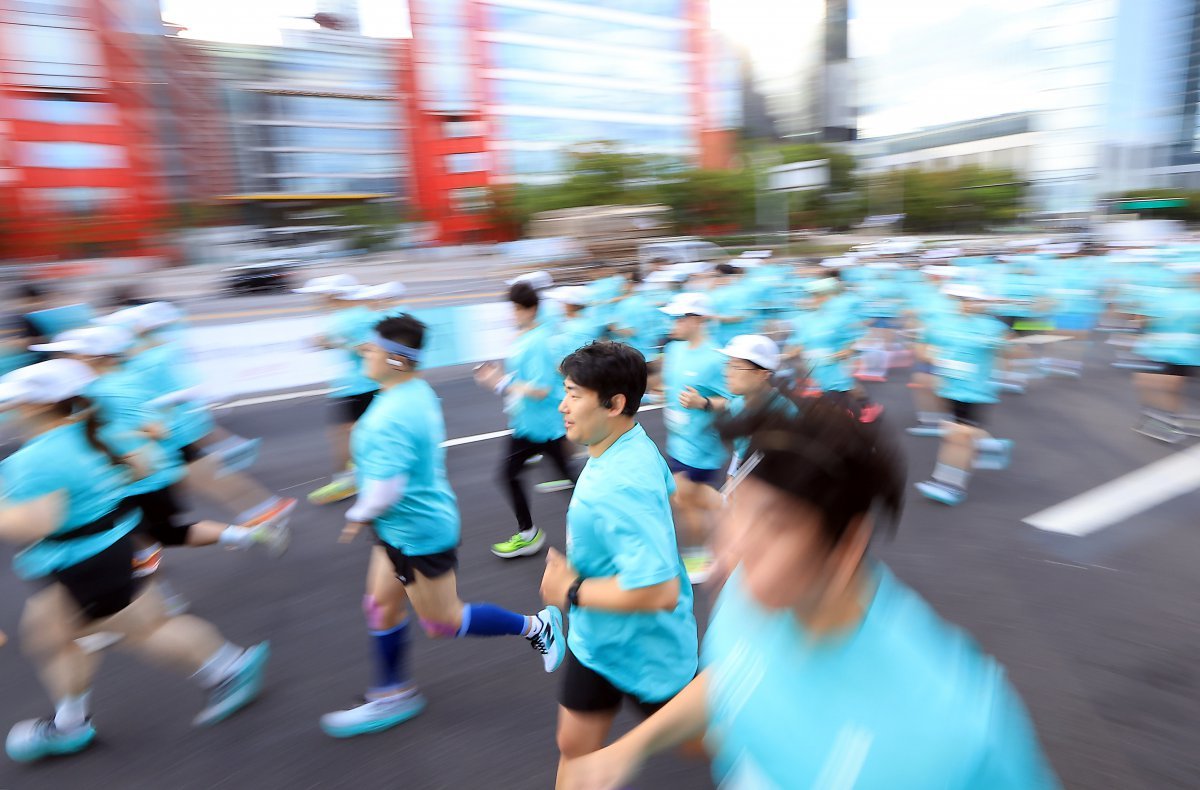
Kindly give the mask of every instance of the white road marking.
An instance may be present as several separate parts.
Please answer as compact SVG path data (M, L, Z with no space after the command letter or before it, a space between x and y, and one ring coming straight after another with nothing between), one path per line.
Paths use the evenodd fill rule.
M510 435L512 434L511 429L457 438L444 441L441 446L446 448L485 441Z
M256 397L233 401L215 406L213 410L222 410L254 405L325 395L332 391L329 387L319 389L307 390Z
M1192 491L1200 487L1200 444L1187 450L1160 460L1024 519L1025 523L1045 531L1080 537L1085 536L1129 518L1152 507Z

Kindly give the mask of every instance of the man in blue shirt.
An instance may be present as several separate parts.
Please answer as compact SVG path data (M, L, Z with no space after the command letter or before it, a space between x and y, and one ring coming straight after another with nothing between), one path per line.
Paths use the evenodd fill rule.
M709 340L706 324L713 313L710 301L704 293L681 293L664 307L663 312L674 319L670 343L666 346L663 368L665 391L664 421L667 431L666 455L677 486L674 501L680 522L684 561L693 584L704 583L712 569L713 559L708 544L720 499L717 490L724 478L723 472L728 455L715 427L714 399L728 399L725 381L725 358Z
M456 573L460 526L457 502L445 472L444 421L438 397L418 373L425 337L425 325L408 314L381 320L364 348L365 370L380 386L380 393L354 428L351 443L359 496L348 512L340 541L347 544L365 527L371 528L377 541L370 558L363 608L372 639L375 674L363 704L321 717L322 730L334 737L350 737L391 728L419 714L425 704L407 670L409 601L426 633L433 638L523 636L543 658L545 671L554 672L564 656L561 613L554 605L528 617L485 603L464 603L457 594Z
M575 475L569 464L567 447L563 439L565 432L557 407L563 392L562 377L557 369L561 359L554 329L539 320L540 296L529 283L518 283L510 287L509 300L512 304L518 333L503 368L494 363L481 366L476 373L477 382L504 397L506 414L512 431L498 481L508 495L519 529L510 539L492 545L492 552L496 557L509 558L534 555L544 547L545 533L535 526L521 476L527 461L539 454L553 462L561 477L538 488L543 491L566 491L574 485Z
M567 517L568 529L566 557L551 548L540 591L546 604L567 602L571 609L565 674L559 700L558 745L564 761L598 750L604 745L623 700L629 700L645 716L659 709L693 679L697 666L697 639L692 590L676 546L670 503L672 477L656 446L635 419L647 382L647 366L641 354L623 343L597 342L580 349L562 362L567 392L560 406L569 439L587 447L589 458L576 486Z
M1024 706L999 665L960 630L942 621L928 604L867 553L874 534L899 518L905 476L902 456L875 424L861 424L837 402L824 397L797 405L797 412L765 409L750 424L750 456L729 496L729 509L721 527L737 537L722 541L738 569L723 589L704 639L702 674L648 720L609 747L559 767L566 790L607 790L624 787L648 757L704 733L716 784L722 787L891 789L936 787L948 790L1052 790L1060 785L1044 756Z
M976 286L961 285L948 288L946 294L958 300L958 309L952 313L934 316L924 329L924 340L936 379L935 393L948 404L952 420L942 423L942 441L932 479L916 484L919 492L928 498L946 505L957 505L965 501L969 479L981 452L987 456L986 468L1002 468L1007 465L1012 442L992 438L983 427L983 413L986 406L999 400L992 374L995 361L1005 344L1008 334L1006 326L998 319L986 314L985 309L991 298Z

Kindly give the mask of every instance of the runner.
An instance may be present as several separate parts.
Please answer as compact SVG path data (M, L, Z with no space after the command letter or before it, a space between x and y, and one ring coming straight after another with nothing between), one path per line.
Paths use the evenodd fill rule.
M301 290L321 296L326 304L337 305L328 319L325 331L316 341L320 347L340 350L344 356L342 373L332 383L332 389L329 395L333 418L330 440L334 455L334 474L330 483L311 492L307 497L311 503L321 505L342 501L356 495L354 470L349 467L349 439L352 426L365 412L377 391L377 384L363 373L364 364L360 350L377 318L370 308L356 298L364 287L348 284L353 278L339 280L329 279L322 283L313 280Z
M99 326L67 331L50 343L34 347L38 351L66 356L87 366L94 377L84 391L97 410L104 425L103 438L109 446L141 455L147 468L145 476L129 484L125 492L128 504L143 512L139 528L140 546L135 555L135 574L144 577L158 570L162 546L203 546L219 544L228 548L244 549L262 543L276 558L286 550L290 539L288 524L290 510L278 509L271 518L260 519L256 525L233 525L207 520L185 524L182 518L184 510L179 501L178 484L185 476L184 456L165 442L170 433L159 414L149 407L150 394L143 386L141 373L122 365L123 355L133 347L133 336L118 326Z
M407 671L408 626L407 606L410 601L425 632L433 638L523 636L542 656L545 670L552 673L563 660L562 616L557 606L548 606L535 615L523 616L486 603L462 603L456 588L457 547L460 533L458 506L444 471L444 422L437 395L418 373L426 326L408 314L380 321L365 348L366 369L382 390L353 431L352 448L360 494L349 513L339 541L348 543L365 527L371 527L378 543L372 548L363 607L372 639L375 670L374 679L362 704L321 717L322 730L334 737L348 737L385 730L418 715L426 704Z
M560 361L575 350L599 338L604 329L589 314L587 309L591 301L589 290L586 286L563 286L545 291L541 296L545 297L539 304L539 308L550 301L559 304L562 310L562 316L552 335L553 353L556 359Z
M10 730L5 748L12 759L22 762L83 751L96 737L90 710L90 690L99 659L85 655L74 639L99 632L119 633L142 657L189 674L207 692L207 702L193 722L198 725L215 724L251 702L259 694L269 650L266 642L245 650L225 640L209 622L190 616L169 617L157 587L133 578L131 533L137 528L140 513L124 501L130 476L128 463L104 442L98 414L83 394L96 378L86 365L74 360L56 359L24 368L0 378L0 404L15 409L27 439L20 449L1 462L0 538L24 547L12 561L17 575L38 587L26 602L21 624L22 642L56 707L52 717L22 721Z
M535 526L521 476L526 462L537 454L551 459L562 478L538 487L542 491L563 491L573 487L576 475L568 463L569 448L564 440L565 432L556 408L562 397L562 377L558 371L560 345L555 342L555 331L539 321L540 296L529 283L519 283L510 287L509 300L512 304L518 332L503 368L495 362L482 365L476 372L476 380L481 386L493 390L505 399L505 408L511 432L497 482L507 494L517 522L518 532L509 539L495 544L490 548L496 557L509 558L534 555L543 549L546 534Z
M962 285L946 288L946 294L958 300L958 311L943 316L926 326L924 339L937 381L936 392L948 405L952 420L942 424L942 437L937 462L931 479L915 485L923 496L946 505L957 505L965 501L971 472L975 468L1006 468L1011 451L1012 441L993 439L983 426L983 412L987 405L999 401L991 371L1006 340L1007 330L1003 323L985 312L990 298L977 286Z
M834 301L840 294L840 283L836 278L826 277L808 283L805 288L810 295L809 310L800 314L792 323L792 333L788 341L788 358L801 360L806 369L809 385L820 392L841 400L849 407L856 401L851 394L855 387L851 362L854 355L854 345L860 335L861 322L846 307L846 302Z
M643 717L659 709L692 679L696 670L697 641L691 589L676 546L669 499L673 481L665 461L635 418L648 380L644 357L627 345L598 341L575 352L562 362L567 394L560 407L570 440L588 446L589 459L581 475L567 515L567 556L550 549L540 591L545 603L570 603L570 629L565 673L560 691L557 742L564 761L601 749L623 700L629 700Z
M1200 367L1200 264L1182 264L1172 267L1177 273L1189 276L1189 280L1175 287L1156 288L1138 309L1145 317L1146 324L1141 338L1134 348L1137 354L1157 366L1156 371L1134 373L1134 380L1142 407L1142 418L1135 428L1139 433L1164 442L1177 443L1189 434L1195 435L1200 427L1200 419L1194 414L1185 414L1184 397L1188 379L1196 378Z
M841 403L822 398L799 404L797 412L750 412L733 435L749 432L751 454L731 494L721 529L737 534L736 572L723 589L704 639L704 672L667 705L610 747L560 766L560 786L572 790L605 790L627 787L646 759L705 733L715 783L721 787L890 789L935 787L968 790L979 788L1048 789L1060 786L1042 752L1024 706L999 665L956 628L943 622L926 602L868 554L870 541L899 519L905 472L898 452L873 426L849 417Z
M725 388L725 359L709 341L705 325L712 312L708 297L700 293L681 293L661 310L674 319L671 336L664 353L663 374L666 391L664 422L667 430L666 455L677 486L673 500L679 519L681 552L692 584L702 584L711 572L714 558L708 544L713 531L715 515L721 503L717 490L722 481L727 454L714 425L713 399L730 397Z

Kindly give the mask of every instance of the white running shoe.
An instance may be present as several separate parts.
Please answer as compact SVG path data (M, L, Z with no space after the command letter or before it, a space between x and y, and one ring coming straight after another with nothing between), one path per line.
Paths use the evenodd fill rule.
M545 672L551 673L558 669L564 659L566 651L565 636L563 632L563 620L561 612L556 606L548 606L536 615L542 626L541 632L529 639L534 650L542 655Z
M568 479L562 479L535 484L535 490L541 493L552 493L574 489L574 483Z
M427 701L417 692L413 690L404 693L371 700L363 700L361 704L349 709L326 714L321 717L320 726L326 734L336 738L346 738L383 731L400 724L418 715L425 707Z

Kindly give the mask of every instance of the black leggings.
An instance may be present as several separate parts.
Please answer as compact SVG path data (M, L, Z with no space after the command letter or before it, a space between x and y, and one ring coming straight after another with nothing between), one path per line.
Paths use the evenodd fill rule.
M541 454L550 459L561 474L563 479L577 480L568 463L566 453L567 444L565 438L539 443L515 436L510 436L507 451L507 456L497 481L509 494L509 499L518 523L519 529L523 531L533 529L533 521L526 493L521 480L521 475L525 462L535 455Z

